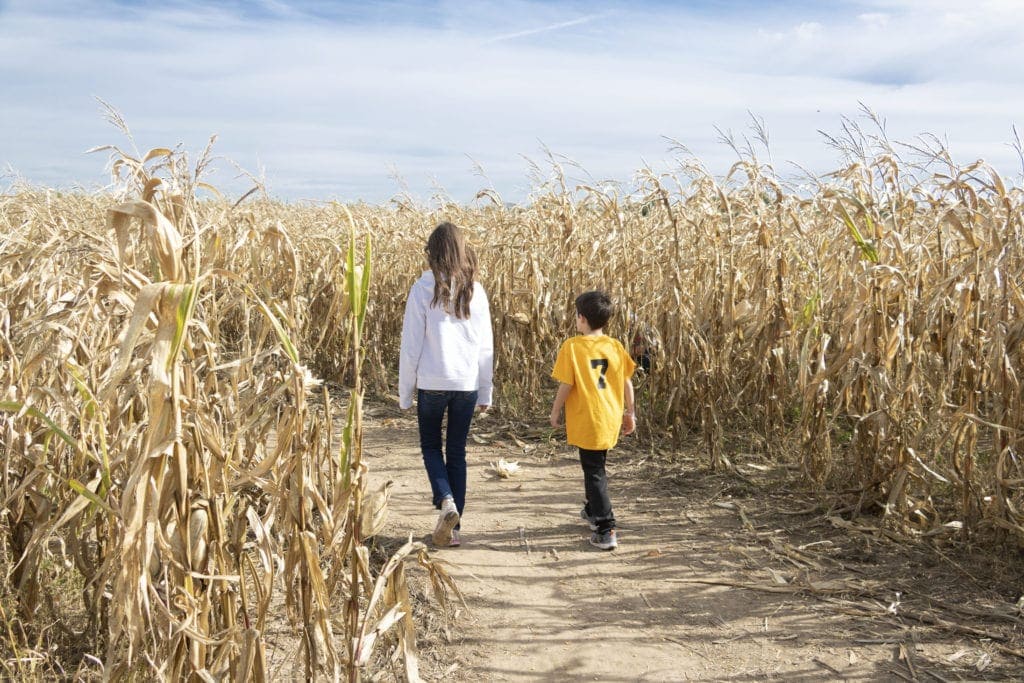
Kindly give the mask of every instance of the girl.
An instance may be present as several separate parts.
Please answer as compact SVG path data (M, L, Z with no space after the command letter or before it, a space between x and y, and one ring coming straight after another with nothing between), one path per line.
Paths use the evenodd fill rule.
M399 374L399 404L402 409L410 409L416 392L420 444L425 467L432 490L433 506L441 511L431 538L436 546L458 546L460 523L464 508L466 484L466 442L475 407L485 412L492 402L493 341L487 295L476 279L476 259L460 230L453 224L446 222L437 226L428 239L425 251L430 268L412 285L406 305L402 332ZM446 410L448 415L446 439L442 440L442 420Z

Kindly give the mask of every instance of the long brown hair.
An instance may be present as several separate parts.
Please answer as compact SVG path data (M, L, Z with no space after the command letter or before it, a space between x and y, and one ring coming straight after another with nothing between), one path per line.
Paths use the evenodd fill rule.
M438 225L429 236L426 247L428 261L435 278L434 292L431 306L440 306L449 313L461 319L469 319L477 263L475 254L466 242L461 230L449 221Z

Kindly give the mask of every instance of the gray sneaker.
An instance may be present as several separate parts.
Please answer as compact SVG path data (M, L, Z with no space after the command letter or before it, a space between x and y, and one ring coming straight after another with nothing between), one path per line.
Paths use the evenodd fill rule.
M590 538L590 544L603 550L615 550L618 546L617 542L616 531L612 529L603 532L595 531Z
M588 514L586 507L581 509L580 514L581 519L587 523L591 531L597 531L598 527L595 519Z

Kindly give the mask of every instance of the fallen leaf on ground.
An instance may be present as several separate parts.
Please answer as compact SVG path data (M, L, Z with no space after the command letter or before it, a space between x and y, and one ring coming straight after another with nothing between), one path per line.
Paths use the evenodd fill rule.
M500 458L497 463L491 463L498 476L502 478L510 478L519 472L520 468L518 461L511 462L507 461L503 458Z

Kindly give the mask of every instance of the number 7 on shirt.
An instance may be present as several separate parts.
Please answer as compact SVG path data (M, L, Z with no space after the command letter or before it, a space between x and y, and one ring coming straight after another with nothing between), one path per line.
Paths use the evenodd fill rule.
M590 359L590 365L592 369L600 368L600 373L597 384L598 388L604 389L607 385L605 378L609 363L607 359L604 358Z

